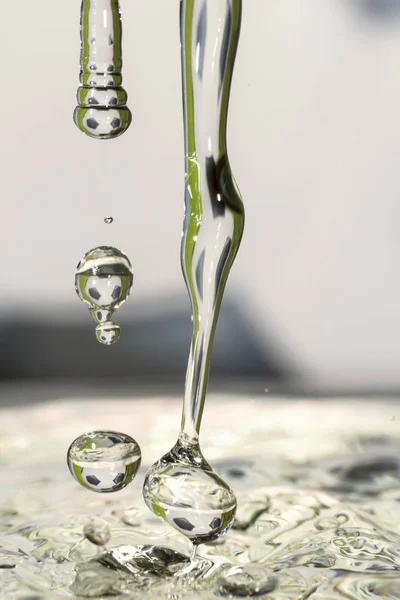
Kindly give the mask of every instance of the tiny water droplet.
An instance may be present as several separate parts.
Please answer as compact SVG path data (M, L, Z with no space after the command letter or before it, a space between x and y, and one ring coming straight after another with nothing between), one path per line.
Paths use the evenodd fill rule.
M103 246L88 251L78 264L75 276L75 287L77 294L81 300L89 309L97 325L96 330L96 336L99 342L105 345L110 345L116 342L120 336L120 326L112 322L112 317L116 309L124 303L129 296L133 282L132 266L127 256L121 251L113 247Z
M107 216L104 218L104 222L107 224L109 224L113 223L113 219L114 220L112 216Z
M96 545L101 546L105 545L110 539L111 535L109 525L101 518L97 517L93 517L83 526L83 532L86 538L92 543Z
M391 421L394 421L396 417L393 415L391 415L390 418Z
M141 464L141 449L135 440L126 434L108 431L97 431L84 434L73 441L67 453L67 464L72 475L82 486L93 491L105 493L119 491L128 485L134 478Z
M264 393L266 393L270 392L269 391L268 387L267 389L266 387L264 391L266 392Z
M96 336L99 342L104 345L111 345L115 343L119 339L120 335L120 325L116 324L111 321L107 321L104 323L100 323L96 328Z

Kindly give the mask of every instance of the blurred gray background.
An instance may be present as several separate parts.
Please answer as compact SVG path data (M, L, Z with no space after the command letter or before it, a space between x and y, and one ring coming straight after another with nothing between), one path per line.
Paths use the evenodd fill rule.
M227 392L354 393L398 392L399 388L400 284L397 275L400 253L400 1L387 0L244 0L242 33L233 85L229 125L230 160L245 201L247 220L242 246L230 277L215 346L211 385ZM85 138L72 123L79 68L79 2L26 2L0 3L0 39L3 67L1 142L2 252L0 286L0 402L26 401L75 393L106 394L128 389L132 394L182 392L191 329L189 304L180 269L179 249L183 210L183 161L178 14L178 0L121 1L124 30L124 83L134 119L128 134L107 143ZM90 314L76 297L73 284L75 266L85 251L104 244L117 246L130 255L136 279L130 300L117 314L123 333L117 346L105 349L96 342ZM103 223L106 214L115 217L112 226Z

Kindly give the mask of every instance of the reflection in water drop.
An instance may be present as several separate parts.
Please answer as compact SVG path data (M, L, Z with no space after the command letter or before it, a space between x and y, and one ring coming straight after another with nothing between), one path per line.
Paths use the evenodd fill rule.
M81 485L95 492L113 492L121 490L133 480L141 464L141 450L136 441L128 435L116 432L96 431L79 436L71 445L67 454L67 464L72 475Z
M131 263L126 255L121 251L113 247L103 246L91 250L85 254L77 266L75 277L75 289L82 302L88 307L97 325L96 330L96 336L99 342L105 345L110 345L116 342L120 336L120 327L111 320L115 310L127 300L133 284L133 275Z
M90 137L100 139L109 139L117 137L127 130L131 122L131 113L126 105L127 97L125 90L121 87L122 50L121 45L122 31L119 4L118 0L83 0L81 8L81 68L80 77L81 85L77 92L77 99L78 105L74 112L74 122L80 130Z
M111 345L119 340L120 334L120 325L116 324L111 321L106 321L105 323L101 323L96 326L96 336L99 342L105 345Z
M184 448L179 441L174 448L154 465L147 474L143 488L144 499L147 505L156 515L160 516L173 527L191 540L194 545L210 542L217 539L227 531L231 525L236 511L236 498L229 486L215 473L202 456L199 447L191 446Z

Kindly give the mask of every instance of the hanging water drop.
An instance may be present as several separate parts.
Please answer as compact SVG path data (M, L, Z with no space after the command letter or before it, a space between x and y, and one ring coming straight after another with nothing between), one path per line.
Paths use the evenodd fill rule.
M72 475L82 486L93 491L106 493L119 491L125 487L134 479L141 463L141 451L137 442L126 434L108 431L95 431L80 436L71 443L67 455L67 464Z
M174 448L154 465L146 475L143 490L144 499L147 505L156 515L160 516L174 528L191 540L194 546L216 540L228 530L232 524L236 511L236 497L231 489L212 469L202 455L198 444L186 444L181 436Z
M114 219L113 218L112 216L107 216L104 218L104 222L107 224L112 224Z
M127 130L131 122L131 112L126 105L127 99L127 94L121 86L122 50L121 44L122 34L121 18L118 0L82 0L81 15L81 66L80 79L81 85L77 92L77 100L78 104L74 112L74 122L81 131L91 137L99 139L110 139L119 136Z
M103 246L88 251L78 264L75 276L75 289L82 302L88 307L97 325L96 330L96 336L99 342L105 345L110 345L116 342L120 336L120 327L111 320L116 309L126 301L130 293L133 282L132 266L127 256L121 251L113 247Z
M105 345L111 345L119 339L120 335L120 325L116 324L111 321L106 321L105 323L101 323L96 326L96 336L99 342Z

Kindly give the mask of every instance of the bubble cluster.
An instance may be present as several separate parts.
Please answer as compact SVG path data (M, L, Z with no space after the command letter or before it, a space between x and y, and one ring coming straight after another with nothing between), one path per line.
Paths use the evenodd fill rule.
M126 434L108 431L95 431L80 436L72 442L67 454L67 464L72 475L82 486L92 491L104 493L115 492L124 488L134 479L141 463L141 451L137 442Z
M89 309L97 325L96 330L96 336L99 342L105 345L110 345L116 342L120 336L120 327L111 320L116 309L124 303L130 294L133 282L133 275L131 263L126 255L118 249L106 246L102 246L91 250L85 254L77 266L75 277L75 289L80 299Z

